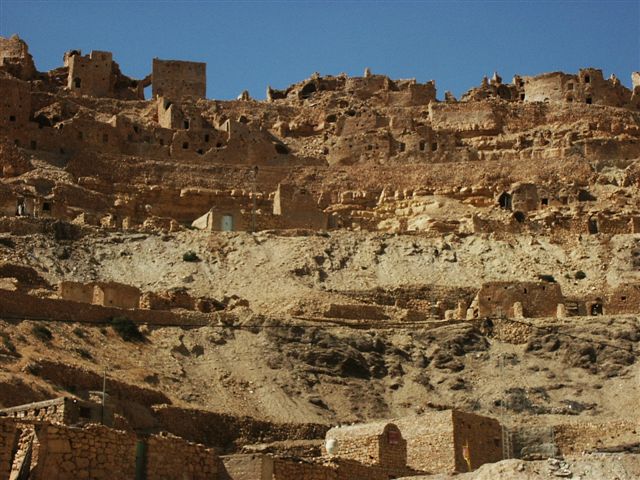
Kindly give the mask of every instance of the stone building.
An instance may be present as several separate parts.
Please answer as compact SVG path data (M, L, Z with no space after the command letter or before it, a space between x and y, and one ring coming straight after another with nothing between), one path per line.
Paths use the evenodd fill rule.
M206 63L171 60L162 60L154 57L152 67L152 95L154 98L160 96L166 97L175 100L179 100L185 97L191 97L195 99L206 97Z
M407 444L407 464L411 468L428 472L465 472L474 470L486 463L493 463L503 459L502 438L502 427L498 421L491 418L455 410L443 410L417 416L399 419L397 423L402 428Z
M338 444L333 455L340 459L354 460L365 465L374 465L385 469L389 476L397 477L407 473L407 442L403 437L399 428L394 423L378 422L376 423L358 424L350 426L331 428L326 435L326 442L334 441Z
M279 184L274 196L273 203L273 214L282 216L285 224L290 228L326 229L328 224L328 216L321 209L311 193L306 189L287 184Z
M138 288L128 285L115 282L98 282L84 283L67 281L59 282L58 288L58 292L61 299L84 303L89 303L109 307L114 307L126 309L139 309L141 293Z
M527 318L546 317L555 317L558 304L563 304L564 298L559 284L550 282L488 282L483 284L474 302L477 309L477 316L481 318L488 317L498 317L505 316L509 318L523 317Z

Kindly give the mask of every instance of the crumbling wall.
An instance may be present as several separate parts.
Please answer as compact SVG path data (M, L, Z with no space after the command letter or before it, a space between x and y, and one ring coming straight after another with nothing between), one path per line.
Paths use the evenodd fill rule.
M168 434L150 436L146 442L147 446L146 462L147 466L146 475L146 480L159 480L188 478L190 480L210 480L218 478L219 466L219 459L214 450L201 445L189 442L181 438Z
M603 423L590 422L570 423L556 425L553 427L555 444L558 450L561 455L575 455L596 450L600 448L617 447L622 445L634 443L638 441L638 434L639 424L629 421L620 420Z
M455 451L455 468L457 472L464 472L476 469L486 463L494 463L503 459L502 442L502 428L499 422L494 419L465 412L453 410L452 414L454 447Z
M452 421L452 412L448 410L438 411L415 417L408 417L397 421L407 442L407 463L409 467L431 473L442 472L455 472L455 462L454 437Z
M491 103L473 103L469 102L453 103L432 103L429 104L429 113L433 129L435 130L456 131L463 134L467 132L491 134L497 134L500 127L500 121Z
M136 323L146 323L155 325L188 326L202 326L210 324L211 317L203 313L197 312L183 312L179 314L168 311L133 309L124 309L87 304L74 301L43 298L5 290L0 290L0 315L4 315L8 318L25 318L42 319L72 322L101 323L108 323L113 317L124 316Z
M27 44L16 34L11 37L7 38L0 36L0 69L4 70L14 76L23 80L29 80L33 78L36 73L36 70L33 59L29 52Z
M282 216L285 224L290 228L327 229L328 217L319 207L317 202L311 193L306 189L284 184L279 184L274 196L273 205L273 214Z
M324 316L328 318L356 319L369 320L385 320L389 318L383 307L375 305L351 304L330 304L328 309L324 312Z
M343 459L350 459L366 465L376 465L387 468L405 469L407 464L407 441L403 439L399 428L394 423L372 423L341 427L337 427L328 431L326 436L327 440L332 439L337 442L336 457Z
M0 76L0 91L2 91L2 96L0 99L0 127L6 128L11 132L17 129L23 129L28 125L31 112L31 100L30 87L29 83L10 77L6 77Z
M50 480L78 480L82 479L103 480L115 478L135 478L136 452L136 439L134 434L122 431L114 430L98 425L90 425L83 429L45 424L36 425L36 435L39 446L39 454L36 462L32 462L34 477Z
M603 313L607 315L628 314L626 313L637 314L640 309L640 284L627 284L623 283L606 295L603 307Z
M154 57L153 62L152 85L152 93L153 97L162 96L176 100L189 96L197 99L206 97L206 63L171 60L161 60Z
M67 88L75 94L82 95L97 96L95 97L107 96L113 93L113 85L115 81L113 74L113 61L111 52L101 51L93 51L88 55L82 56L79 51L73 51L65 55L65 65L69 70L68 75Z
M95 284L93 299L92 303L108 307L113 307L127 309L134 309L139 308L141 292L138 288L128 285L115 282L110 282L106 283L100 282Z
M522 315L527 318L546 317L555 317L558 303L563 303L564 298L559 284L547 282L489 282L482 285L478 295L478 317L486 317L505 316L512 318L517 315L514 311L514 304L518 302L522 307Z
M9 478L13 461L14 451L17 447L18 433L16 425L14 421L0 417L0 478L5 479Z

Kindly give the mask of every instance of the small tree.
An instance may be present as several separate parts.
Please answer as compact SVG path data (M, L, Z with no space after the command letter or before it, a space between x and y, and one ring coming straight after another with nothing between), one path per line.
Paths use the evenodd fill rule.
M53 336L52 332L45 326L40 324L32 326L32 333L35 337L41 341L46 342L52 340Z
M197 254L193 251L189 250L183 254L183 261L190 262L195 262L199 261L199 258Z
M111 320L111 326L116 333L125 341L132 342L141 342L145 340L144 336L139 330L137 325L133 321L128 318L123 316L113 317Z

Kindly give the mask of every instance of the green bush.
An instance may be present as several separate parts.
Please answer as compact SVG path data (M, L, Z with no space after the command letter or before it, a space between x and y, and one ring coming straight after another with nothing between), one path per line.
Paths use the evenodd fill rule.
M586 278L586 273L580 270L575 273L575 277L578 281L579 280Z
M183 261L190 262L195 262L199 261L199 258L197 254L193 251L189 250L183 254Z
M44 342L48 342L48 341L52 340L53 336L52 332L45 326L40 324L38 324L33 326L31 331L34 336L38 339Z
M11 354L13 355L17 354L17 349L11 340L11 339L8 334L4 333L5 332L0 332L0 338L2 338L2 344L5 349Z
M122 316L117 317L113 317L111 320L111 326L116 333L125 341L134 342L141 342L145 340L144 336L139 330L137 325L132 321L126 317Z
M83 339L86 337L86 333L83 329L79 327L75 327L72 331L73 334L80 338L84 338Z

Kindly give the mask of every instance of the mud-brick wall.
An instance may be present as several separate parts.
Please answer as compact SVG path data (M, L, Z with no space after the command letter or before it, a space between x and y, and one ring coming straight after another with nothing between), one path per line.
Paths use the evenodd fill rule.
M427 472L451 472L455 470L454 449L454 442L452 422L452 414L450 410L432 412L427 415L414 418L404 421L399 421L398 424L407 442L407 463L409 467Z
M16 425L12 420L0 418L0 478L4 479L8 479L10 474L13 457L13 451L16 445L17 435L17 430Z
M213 450L199 444L192 443L171 435L154 435L147 440L147 480L159 480L188 478L190 480L211 480L218 477L219 463L219 458Z
M274 459L273 480L338 480L338 476L336 470L328 466L317 464L303 462L287 459ZM357 480L355 478L351 480Z
M459 472L466 472L470 470L465 457L464 449L468 449L469 462L472 471L484 464L497 462L503 459L502 442L502 429L500 423L494 419L473 414L454 410L452 414L454 443L455 447L455 469Z
M38 454L38 460L35 470L35 478L51 480L108 480L116 478L135 478L136 452L136 438L133 434L96 425L92 425L84 429L47 425L42 425L37 428L37 437L39 445Z
M559 453L563 455L578 454L600 448L617 446L625 444L637 443L640 432L640 423L636 423L627 421L614 421L605 423L585 423L563 424L554 426L554 440Z

